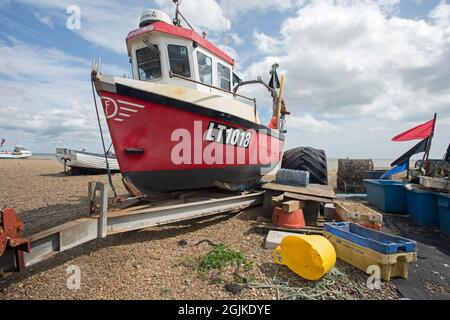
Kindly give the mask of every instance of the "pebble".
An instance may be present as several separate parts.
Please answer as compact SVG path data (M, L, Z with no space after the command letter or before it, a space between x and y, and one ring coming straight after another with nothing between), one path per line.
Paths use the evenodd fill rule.
M139 232L109 237L101 241L95 241L66 253L55 255L49 263L45 262L29 277L12 276L0 280L0 299L162 299L259 299L276 298L274 290L264 289L245 289L235 296L227 293L222 285L212 285L204 278L194 271L179 265L180 260L188 256L199 257L211 249L206 243L196 247L180 247L177 242L184 239L190 245L207 238L215 243L224 243L236 250L241 250L254 266L250 272L253 278L261 282L258 265L269 280L272 276L273 266L271 252L261 247L266 233L253 232L252 224L260 208L254 208L227 219L212 218L200 228L201 222L192 223L191 227L184 224L158 227ZM61 173L63 167L53 160L26 160L20 168L14 162L4 162L0 167L0 174L2 181L0 192L1 205L8 205L16 208L22 218L30 223L26 225L27 234L32 234L60 224L86 216L88 204L86 200L87 186L88 181L107 181L106 175L68 177ZM67 277L66 269L68 265L78 265L81 269L81 290L71 290L66 287ZM387 283L382 290L370 291L361 285L367 296L372 299L398 298L395 287ZM344 270L355 283L365 283L366 275L350 266L339 264L339 268ZM112 177L119 194L125 194L120 175L116 174ZM171 293L163 297L159 288L167 288ZM234 267L226 271L232 282ZM130 237L134 242L130 244ZM247 244L242 243L243 238Z

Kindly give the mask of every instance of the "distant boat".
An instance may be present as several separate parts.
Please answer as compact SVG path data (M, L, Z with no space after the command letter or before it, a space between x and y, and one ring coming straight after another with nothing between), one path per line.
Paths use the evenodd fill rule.
M68 174L85 174L106 173L107 169L106 162L104 154L90 153L83 150L81 151L63 148L56 148L56 157L59 162L64 165L64 171ZM120 172L119 166L116 157L113 153L108 153L107 157L109 166L111 172Z
M12 152L4 151L0 151L0 159L23 159L28 158L32 156L32 152L19 145L16 145L13 150Z

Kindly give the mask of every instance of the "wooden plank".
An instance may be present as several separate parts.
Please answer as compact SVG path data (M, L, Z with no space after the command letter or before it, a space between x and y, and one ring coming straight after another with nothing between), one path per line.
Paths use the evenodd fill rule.
M304 228L294 229L285 228L277 226L270 224L258 224L258 223L253 226L256 228L271 230L284 231L296 233L313 234L322 235L323 233L323 229Z
M312 196L331 199L335 199L335 194L331 186L326 185L310 184L308 186L304 187L285 185L274 183L268 183L261 186L265 189L281 191Z
M298 200L288 200L290 201L286 201L282 202L282 211L285 213L289 213L294 211L300 209L301 206L305 206L303 205L305 204Z
M272 197L271 201L272 207L278 207L280 206L282 201L284 200L284 196L282 195L278 195L280 196L276 196Z
M357 223L367 224L374 223L382 223L384 217L380 213L368 207L361 203L355 203L347 201L335 201L336 212L338 216L341 221L349 221Z
M301 194L294 193L290 192L286 192L283 194L285 198L287 198L294 199L304 201L311 201L325 203L333 203L333 199L329 198L319 197Z
M263 224L272 226L276 226L272 224L272 219L270 219L262 217L257 217L256 222L259 224ZM302 228L305 229L322 230L324 229L322 227L312 226L306 226ZM287 229L290 230L292 229Z
M421 176L419 177L420 181L420 184L424 187L431 189L439 190L441 191L450 192L450 180L442 178L437 178L431 177Z

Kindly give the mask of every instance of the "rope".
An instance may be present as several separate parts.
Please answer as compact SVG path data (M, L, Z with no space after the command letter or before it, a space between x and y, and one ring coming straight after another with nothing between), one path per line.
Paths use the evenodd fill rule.
M111 171L110 170L106 147L105 144L103 132L100 119L97 102L95 94L94 83L94 74L92 74L91 81L91 83L93 98L95 106L98 124L103 147L106 164L106 167L108 176L109 184L114 194L114 197L117 198L117 193L114 185L112 179Z
M267 282L263 283L250 283L245 285L250 288L261 289L271 289L276 291L277 299L284 300L288 300L307 299L311 300L330 299L352 299L347 292L352 291L358 293L363 299L368 299L367 295L357 286L350 281L348 281L348 276L335 267L325 276L321 280L312 283L304 282L299 282L300 278L297 276L293 276L288 278L280 276L279 274L281 270L286 270L281 266L277 266L273 278L268 278L262 275L260 276ZM348 290L341 290L345 288Z
M197 246L201 244L202 243L206 243L210 245L211 246L218 246L218 244L217 244L212 241L208 239L204 239L199 241L193 246Z

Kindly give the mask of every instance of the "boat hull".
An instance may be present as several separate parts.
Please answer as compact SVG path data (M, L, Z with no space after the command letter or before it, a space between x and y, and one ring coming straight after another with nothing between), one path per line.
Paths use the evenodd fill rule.
M142 171L129 172L123 173L125 181L135 186L143 194L149 194L155 192L164 192L180 190L199 189L208 188L213 186L231 190L242 190L255 185L259 182L261 175L261 166L231 167L179 170L164 170Z
M277 131L236 116L187 102L117 84L114 92L99 91L120 169L126 183L131 187L133 195L221 186L228 188L244 189L248 186L255 185L262 177L275 174L281 163L283 150L284 136Z
M56 151L56 157L59 162L64 165L71 167L76 172L90 174L103 173L107 173L106 161L104 155L100 154L91 153L68 149L58 148ZM108 162L111 172L119 172L119 166L116 157L108 157Z
M27 152L23 154L18 154L6 153L0 154L0 159L26 159L31 157L32 155L32 153L31 152Z

